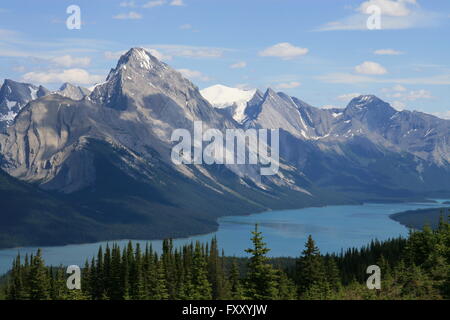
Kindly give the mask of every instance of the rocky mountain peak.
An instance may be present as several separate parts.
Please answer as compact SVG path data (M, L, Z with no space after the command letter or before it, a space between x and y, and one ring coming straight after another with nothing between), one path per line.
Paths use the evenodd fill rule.
M160 61L154 56L146 50L142 48L132 48L121 56L117 64L116 68L112 69L110 73L107 78L107 82L108 81L115 77L119 75L126 79L130 80L131 76L136 73L150 73L154 74L159 75L169 68L165 63Z
M57 93L65 97L75 100L80 100L84 98L86 96L90 94L90 90L82 87L73 85L74 84L68 83L67 82L62 85Z
M360 119L364 119L371 122L376 121L374 122L385 120L383 119L388 119L396 113L397 111L387 103L374 95L362 95L352 99L345 109L344 113L347 118L354 117ZM374 123L375 125L379 125L381 123Z
M5 79L0 89L0 131L2 131L11 124L19 111L29 102L45 95L50 92L42 86L38 87L31 84L23 83L9 79Z

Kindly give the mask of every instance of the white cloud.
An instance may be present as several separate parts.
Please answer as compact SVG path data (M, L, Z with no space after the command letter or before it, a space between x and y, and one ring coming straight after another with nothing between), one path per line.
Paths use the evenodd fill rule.
M281 83L275 86L276 89L290 89L295 88L301 86L301 84L300 82L292 81L293 82Z
M387 72L386 68L385 68L376 62L366 61L361 64L355 67L355 71L360 74L371 75L382 75L387 73Z
M260 56L269 57L276 57L281 58L285 60L296 58L305 55L310 51L306 48L297 47L287 42L283 42L285 43L279 43L267 48L260 52L259 53Z
M339 109L339 107L334 105L325 105L323 106L319 107L322 109Z
M392 106L398 110L402 110L406 108L408 102L415 101L421 99L432 99L433 97L430 91L422 89L418 90L409 90L403 86L398 84L390 88L383 88L381 91L385 93L386 97L390 99L396 100L392 102Z
M132 11L129 11L131 12L120 14L119 14L113 17L114 19L125 20L137 20L142 19L142 15L136 12Z
M382 88L381 90L383 93L390 94L394 92L403 92L407 91L407 88L399 84L397 84L392 87L388 88Z
M185 5L183 1L184 0L174 0L170 2L170 5L173 6L183 6Z
M379 55L400 55L404 54L403 52L391 49L379 49L374 52L374 54Z
M410 91L405 97L405 99L412 101L414 101L420 99L432 99L433 97L430 91L422 89L420 90Z
M444 111L442 112L437 112L431 113L434 115L438 117L443 119L447 119L450 120L450 111Z
M391 106L395 108L396 110L401 111L405 109L406 108L406 104L404 102L398 101L393 101L391 104Z
M369 6L374 5L378 6L381 11L381 29L386 30L394 30L415 28L436 25L442 22L443 18L443 14L423 10L418 4L416 0L370 0L364 2L357 8L355 13L341 19L327 23L315 30L316 31L356 30L369 30L367 27L367 19L372 12L369 13L366 11Z
M136 5L134 1L125 1L123 2L122 2L118 5L121 7L128 7L132 8L136 7Z
M151 8L164 5L167 2L164 0L153 0L155 1L150 1L144 4L143 7L144 8Z
M88 57L79 57L81 58L74 57L70 55L66 55L57 57L51 59L51 62L59 66L67 68L78 66L85 67L90 65L91 61L92 60Z
M421 99L432 99L433 97L430 91L423 89L418 90L404 91L399 91L388 93L386 96L390 98L401 99L399 100L408 101L413 101Z
M152 48L148 48L147 51L154 56L159 60L163 61L167 61L172 60L172 57L170 55L166 55L157 50Z
M244 68L248 65L247 64L245 61L239 61L241 62L237 62L231 65L230 64L230 68L235 69Z
M23 80L29 82L42 84L51 83L61 83L68 82L76 84L88 85L100 82L104 79L104 76L91 74L83 69L75 69L68 69L60 71L52 70L45 72L30 72L23 75Z
M211 80L210 78L199 71L188 69L178 69L177 71L179 72L185 77L189 79L195 79L203 81L207 81Z
M337 97L338 100L345 101L349 101L356 97L360 96L362 94L358 93L351 93L347 94L344 94Z

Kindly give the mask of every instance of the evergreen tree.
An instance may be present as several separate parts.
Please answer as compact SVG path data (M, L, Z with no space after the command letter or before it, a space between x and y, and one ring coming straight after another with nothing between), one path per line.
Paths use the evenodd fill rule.
M192 283L193 289L192 298L196 300L207 300L212 299L212 292L211 285L208 280L207 263L201 245L197 240L195 247L193 258L192 271Z
M211 240L211 244L209 249L208 266L208 278L212 288L212 297L216 300L225 298L227 294L226 279L225 274L223 269L222 260L219 254L217 240L215 237Z
M285 272L279 270L278 275L278 299L283 300L295 300L297 296L296 287L294 283L291 279L289 279Z
M146 299L146 295L143 275L142 268L142 258L141 251L139 243L136 243L136 249L134 259L131 265L130 280L130 295L131 299L138 300Z
M237 264L236 259L233 259L232 265L231 267L229 279L230 287L230 293L229 295L231 300L242 300L244 297L244 290L243 290L241 282L239 269Z
M329 288L326 278L326 273L323 258L320 254L319 250L316 246L314 241L311 235L309 235L301 257L297 260L296 277L299 297L310 289L314 289L314 296L321 295L326 292Z
M49 280L48 273L43 261L42 257L42 253L41 249L38 249L36 256L34 256L31 262L30 277L29 282L30 280L30 299L35 300L46 300L50 298L49 285L50 285Z
M247 253L251 254L246 280L246 297L250 299L259 300L267 300L276 299L278 296L277 276L276 272L271 265L267 263L267 259L266 255L270 250L263 241L262 233L258 231L258 225L255 225L255 229L252 233L252 239L253 247L245 250Z
M20 300L26 298L24 284L24 280L23 267L22 269L20 253L13 262L13 266L11 272L11 279L8 289L7 296L9 300Z
M155 300L167 300L169 297L169 295L166 284L166 278L165 280L166 275L162 261L156 261L155 265L154 284L151 289L151 298Z

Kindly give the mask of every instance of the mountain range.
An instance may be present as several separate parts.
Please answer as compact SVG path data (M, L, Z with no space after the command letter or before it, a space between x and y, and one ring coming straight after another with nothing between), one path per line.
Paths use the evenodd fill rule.
M0 212L0 246L48 245L118 239L154 239L185 236L213 231L217 226L216 219L221 216L253 213L267 210L374 201L405 201L450 195L450 121L420 112L398 111L374 95L366 95L353 98L345 109L320 109L294 97L271 89L248 91L218 85L201 91L180 73L141 48L132 48L121 57L104 82L90 90L65 83L59 91L51 92L42 87L5 80L0 92L0 158L0 196L9 199L7 209ZM171 161L172 131L181 128L193 131L193 121L202 121L204 128L227 129L280 129L280 171L274 176L259 176L260 165L176 165Z

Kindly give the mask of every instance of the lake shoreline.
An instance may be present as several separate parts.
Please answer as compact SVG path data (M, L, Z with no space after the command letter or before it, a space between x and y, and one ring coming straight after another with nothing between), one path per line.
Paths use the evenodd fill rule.
M76 242L76 241L68 243L52 244L30 244L19 246L15 246L11 247L7 246L0 246L0 251L11 249L18 249L30 247L44 247L48 248L55 247L61 247L75 245L86 245L103 242L115 242L132 240L133 241L161 241L165 239L187 239L194 237L211 234L217 232L219 228L219 220L225 218L235 216L252 216L274 211L283 211L298 210L312 208L324 208L332 206L362 205L372 203L386 204L411 203L415 202L420 203L431 203L435 202L434 200L427 198L402 199L392 199L389 201L379 198L381 199L372 199L369 201L365 201L351 200L338 203L332 203L320 205L280 209L272 209L256 212L252 212L233 215L228 215L218 216L215 220L216 225L207 232L187 232L185 234L175 237L157 237L144 239L140 238L132 238L132 237L112 239L100 239L89 242Z
M311 233L324 252L336 253L343 249L364 246L374 239L383 240L408 234L408 229L399 223L389 218L390 214L417 208L437 207L439 203L435 201L415 202L394 202L381 204L373 203L358 205L331 205L311 207L300 209L275 210L236 216L225 216L218 219L218 230L209 233L174 239L174 247L178 247L184 244L199 241L203 243L210 241L215 236L227 256L245 256L244 250L249 247L250 232L257 222L263 234L273 245L269 257L294 257L299 255L307 235ZM34 254L38 248L42 248L47 262L51 265L83 265L85 260L96 256L99 247L115 243L122 247L126 246L130 240L134 243L140 243L143 248L148 242L158 251L162 246L162 240L123 239L119 240L102 241L85 244L70 244L62 246L49 246L19 247L0 250L0 275L10 269L11 263L20 251L21 256Z

